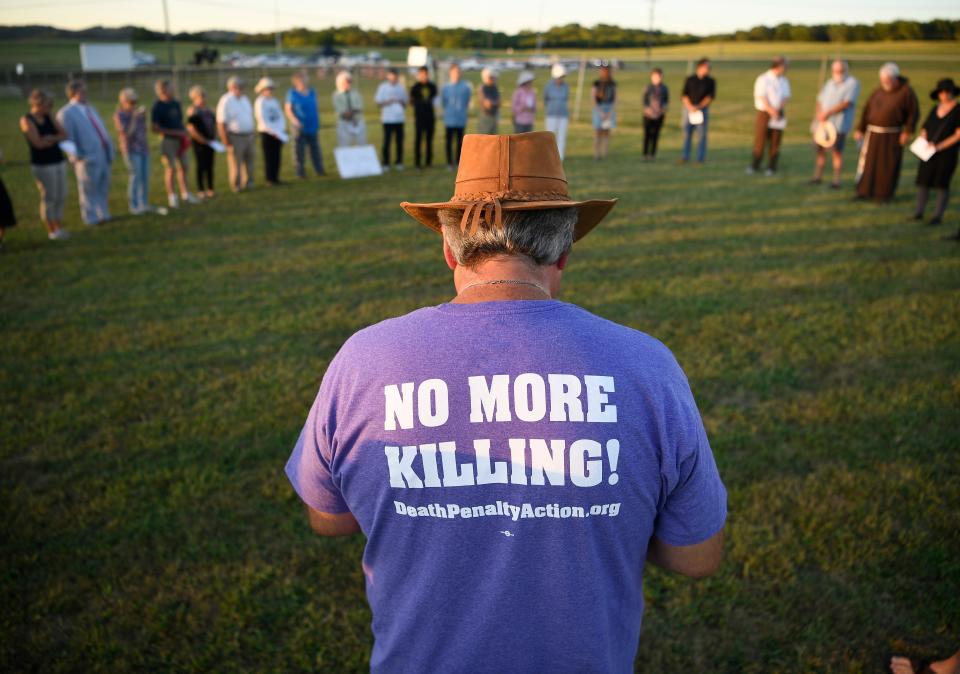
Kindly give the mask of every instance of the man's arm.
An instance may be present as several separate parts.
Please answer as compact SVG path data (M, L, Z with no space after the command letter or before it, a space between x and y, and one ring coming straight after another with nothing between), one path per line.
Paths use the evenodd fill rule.
M722 530L703 542L687 546L675 546L667 544L655 536L651 537L648 547L647 561L668 571L694 578L704 578L710 576L718 570L723 557L724 536Z
M318 511L306 505L310 527L320 536L329 537L346 536L361 532L360 526L351 512L332 514Z

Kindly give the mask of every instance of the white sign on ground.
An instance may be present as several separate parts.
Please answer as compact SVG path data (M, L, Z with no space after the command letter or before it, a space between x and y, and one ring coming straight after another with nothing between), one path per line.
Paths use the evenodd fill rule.
M80 48L82 71L105 71L132 70L135 66L132 47L130 43L81 43Z
M338 171L343 179L378 175L382 175L382 169L374 147L370 145L343 147L335 148L334 153Z

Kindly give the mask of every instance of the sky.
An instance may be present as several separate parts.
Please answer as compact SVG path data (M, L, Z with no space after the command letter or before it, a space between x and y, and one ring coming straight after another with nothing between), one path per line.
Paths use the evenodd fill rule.
M322 28L333 25L358 24L366 28L417 27L429 24L445 27L464 26L513 33L522 29L538 30L575 21L588 26L605 22L625 27L644 28L649 25L651 0L486 0L482 2L447 0L352 0L338 3L295 0L167 0L173 32L223 29L247 32L265 32L292 27ZM960 18L960 0L804 0L795 4L765 0L654 0L654 28L667 32L703 35L726 32L762 24L870 23L901 18L919 20L935 18ZM0 0L0 25L47 24L76 30L94 25L117 26L131 24L163 31L163 0Z

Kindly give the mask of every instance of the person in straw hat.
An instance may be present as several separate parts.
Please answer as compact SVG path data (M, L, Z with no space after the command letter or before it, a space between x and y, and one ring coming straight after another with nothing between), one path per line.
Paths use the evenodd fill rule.
M559 154L562 161L565 155L566 139L569 121L569 85L565 82L566 68L562 63L554 63L551 69L551 81L546 84L544 91L544 103L546 111L546 130L555 134Z
M280 176L281 158L283 145L288 139L283 109L280 102L274 95L276 87L275 83L270 77L262 77L257 84L254 91L258 94L254 104L254 112L260 137L265 169L265 178L268 185L275 186L280 184Z
M401 203L403 210L438 235L456 293L451 300L367 327L348 339L330 363L285 471L306 507L311 527L322 536L366 535L363 567L373 618L372 672L418 672L472 668L490 672L633 671L643 610L642 573L646 561L694 578L709 575L720 565L727 496L685 375L668 349L654 338L557 299L574 244L591 232L613 208L616 200L573 200L552 133L465 136L453 198L439 203Z
M532 132L536 118L536 110L537 96L533 87L534 73L530 71L525 71L518 74L517 87L512 97L512 109L514 133Z

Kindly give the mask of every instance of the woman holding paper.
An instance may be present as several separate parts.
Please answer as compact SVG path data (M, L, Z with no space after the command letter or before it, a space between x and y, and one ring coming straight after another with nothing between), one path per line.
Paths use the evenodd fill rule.
M960 90L950 78L940 80L929 96L937 102L924 122L920 135L926 146L926 154L933 150L933 154L919 164L916 182L918 188L915 220L922 220L931 188L938 190L934 216L928 221L928 225L937 225L941 223L947 205L950 183L957 166L960 149L960 109L957 105L956 97ZM960 231L948 238L960 241Z
M58 144L68 139L65 130L51 114L53 99L49 93L39 89L34 89L29 96L30 112L20 119L20 127L29 147L31 170L40 193L40 216L46 226L49 240L62 240L70 237L61 224L68 186L65 156Z
M196 85L190 89L189 94L192 104L187 111L187 129L190 136L196 163L196 176L198 195L204 198L211 198L215 196L213 184L214 180L214 161L216 148L224 149L216 140L216 118L214 113L206 104L206 93L202 86Z
M266 181L273 186L278 185L282 147L287 139L284 114L280 103L274 95L275 85L274 81L268 77L263 77L254 88L258 96L254 104L254 111L264 157Z

